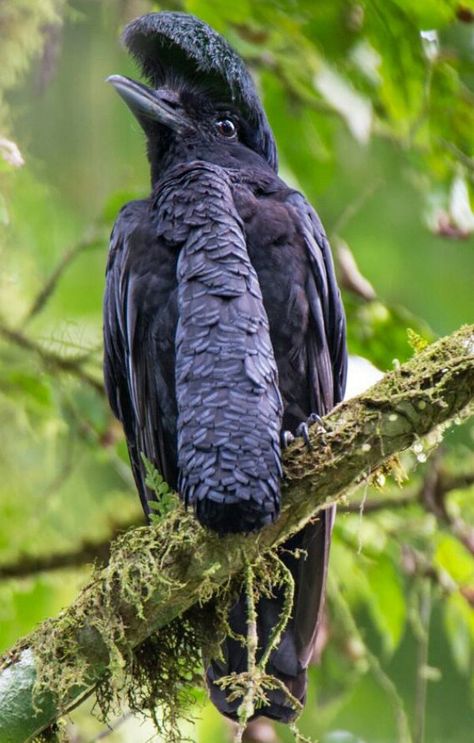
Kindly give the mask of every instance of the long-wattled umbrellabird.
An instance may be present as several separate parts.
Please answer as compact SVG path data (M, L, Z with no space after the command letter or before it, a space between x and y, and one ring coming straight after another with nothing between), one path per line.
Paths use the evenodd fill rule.
M198 521L219 533L255 531L276 519L280 509L280 446L287 432L299 432L311 414L325 415L343 396L346 373L345 321L328 242L319 218L303 196L279 179L275 141L249 72L228 43L205 23L187 14L164 12L145 15L128 24L123 35L124 44L138 62L150 87L116 74L108 78L145 131L152 186L150 197L124 205L111 235L104 308L105 380L111 407L124 426L135 481L146 514L154 495L146 486L142 453L195 511ZM304 701L307 667L312 653L324 594L333 512L328 508L290 540L281 555L295 577L295 596L291 618L266 670L282 681L294 697ZM222 657L208 666L207 678L212 700L222 713L235 719L241 699L230 701L215 681L229 673L246 671L247 651L238 640L228 636L224 641ZM283 593L277 590L273 598L261 598L258 605L259 653L263 651L282 609ZM287 722L295 716L294 706L282 689L274 689L256 713ZM234 634L246 634L246 600L243 593L230 611L229 622Z

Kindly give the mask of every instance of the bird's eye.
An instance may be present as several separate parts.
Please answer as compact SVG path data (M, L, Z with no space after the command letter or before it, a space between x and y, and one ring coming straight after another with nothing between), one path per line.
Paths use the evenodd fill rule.
M231 139L235 137L237 133L236 127L233 121L228 118L224 118L226 119L221 119L217 121L215 125L218 130L220 134L226 138Z

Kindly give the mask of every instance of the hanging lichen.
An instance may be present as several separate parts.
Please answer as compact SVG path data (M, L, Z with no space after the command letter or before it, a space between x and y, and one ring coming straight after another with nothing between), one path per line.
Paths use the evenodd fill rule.
M151 586L156 586L156 567L161 561L173 559L173 553L183 541L193 542L193 534L201 527L178 506L161 525L159 547L155 527L148 527L149 537L147 549L140 529L140 551L132 562L129 552L133 550L134 532L121 538L113 552L106 574L95 587L93 606L86 599L80 607L85 620L88 616L88 632L96 632L107 652L103 659L105 672L95 689L100 719L107 721L127 703L131 711L148 716L153 720L158 733L171 743L183 740L178 722L189 714L196 701L195 689L203 685L203 668L211 658L220 656L220 643L230 631L227 621L230 604L243 589L242 576L227 583L217 591L205 580L200 587L201 602L154 633L135 648L127 644L124 620L115 609L125 599L139 616L149 595L136 592L134 586L146 584L149 576ZM233 674L220 681L232 699L242 697L241 729L254 709L267 702L266 692L279 687L290 697L282 682L266 673L266 665L272 649L277 645L291 613L294 586L292 576L275 551L270 551L252 566L247 565L245 589L249 591L248 575L252 573L252 599L249 604L255 606L261 596L270 597L276 589L284 588L285 600L281 617L258 663L255 658L256 644L250 644L251 634L241 640L249 646L249 668L244 674ZM88 685L88 658L80 659L77 655L77 629L80 618L77 611L72 619L67 613L45 624L33 637L32 643L37 663L36 695L39 700L44 690L54 694L59 707L74 688ZM301 706L291 698L298 712Z
M251 644L251 633L241 641L249 645L249 668L245 674L233 674L220 681L231 698L242 697L241 729L254 709L267 702L266 691L276 688L286 689L282 683L264 671L271 651L277 645L291 612L294 587L291 574L273 550L258 558L253 566L248 564L245 575L229 580L217 588L213 581L214 567L210 565L199 585L198 600L190 610L175 618L133 648L127 642L126 626L128 612L142 618L145 604L156 593L157 583L161 585L162 600L166 601L179 583L167 569L165 579L163 567L173 565L179 575L179 561L183 561L183 547L192 558L202 530L193 516L187 513L150 464L146 461L148 485L155 490L157 502L152 525L123 535L114 545L108 567L93 578L94 592L85 589L74 616L65 613L43 625L32 638L37 668L36 696L39 700L44 690L54 695L60 708L74 688L90 686L88 657L79 658L77 652L77 634L82 623L89 634L91 646L103 648L104 673L95 689L99 715L105 722L119 711L125 701L133 712L151 717L158 732L172 743L183 740L178 723L195 703L195 689L203 684L203 669L212 657L219 657L221 641L231 632L227 619L230 605L244 586L249 591L249 575L256 576L249 605L254 606L261 596L271 596L275 590L284 587L285 601L281 617L258 664L256 658L257 639ZM301 707L295 699L295 710Z

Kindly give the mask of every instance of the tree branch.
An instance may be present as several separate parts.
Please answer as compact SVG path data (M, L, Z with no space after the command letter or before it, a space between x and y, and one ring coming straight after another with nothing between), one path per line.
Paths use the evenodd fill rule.
M439 521L449 527L453 522L446 510L446 498L452 491L467 488L474 484L474 472L468 472L457 475L446 474L436 461L437 449L432 456L432 466L436 471L436 478L434 483L432 479L432 472L430 468L419 490L408 490L397 495L391 495L384 497L374 497L366 498L339 505L337 513L349 513L354 514L361 513L365 515L384 510L397 510L418 504L436 515ZM436 489L436 497L438 502L442 501L442 512L435 512L433 504L433 497L430 492L434 485Z
M11 562L0 563L0 581L15 579L28 578L39 573L75 568L93 564L105 564L109 558L111 542L121 534L142 524L144 519L139 515L135 515L127 520L112 524L109 532L99 541L84 540L73 550L54 552L39 556L26 554ZM425 499L426 485L424 481L420 490L409 490L396 495L375 497L338 504L338 513L361 514L365 516L385 510L394 511L416 505L434 512ZM468 487L474 483L474 473L468 472L457 475L447 474L441 469L437 483L438 496L444 500L450 492ZM445 527L473 553L473 536L467 544L465 534L471 535L471 529L458 518L455 521L435 513L441 525ZM464 531L458 530L461 524Z
M474 326L465 326L460 331L430 346L401 367L389 373L363 395L340 405L324 421L326 434L311 431L312 451L297 441L284 454L283 508L278 521L250 538L238 534L220 538L200 527L192 516L180 508L154 527L142 527L131 531L115 544L108 567L97 573L70 608L41 627L39 632L26 639L5 658L0 673L0 740L4 743L21 743L43 729L84 695L90 692L106 671L111 651L103 627L120 626L124 654L202 599L203 595L210 596L242 570L244 558L251 562L298 530L322 508L336 501L391 457L464 410L474 397ZM60 701L47 689L32 699L36 673L35 662L41 654L37 638L45 645L60 642L60 647L69 649L67 669L68 678L73 679Z
M99 541L84 540L75 550L55 552L49 554L37 556L31 555L24 555L15 561L0 564L0 581L29 577L38 573L75 568L94 563L105 564L110 554L111 542L127 530L143 523L143 519L134 518L122 523L115 523L111 525L110 531L105 538Z

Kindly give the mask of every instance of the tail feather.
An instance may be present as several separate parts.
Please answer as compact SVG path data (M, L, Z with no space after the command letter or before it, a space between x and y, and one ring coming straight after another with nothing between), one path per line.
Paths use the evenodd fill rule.
M304 705L307 685L307 668L312 655L323 606L334 508L321 513L317 521L309 524L284 544L281 558L290 570L295 581L295 596L292 614L277 648L271 653L266 671L282 681L292 696ZM236 720L241 699L228 701L228 691L221 689L217 682L223 677L232 673L241 673L247 671L247 649L237 640L227 636L223 644L223 659L211 661L206 673L211 699L222 714ZM284 600L284 589L277 589L273 598L261 597L257 607L257 626L259 641L258 659L265 650L274 627L280 618ZM283 722L289 722L296 717L297 712L289 697L281 688L267 692L269 704L257 709L253 717L264 716ZM230 612L229 623L234 633L246 636L246 598L243 592ZM303 550L299 558L294 554L296 550Z

